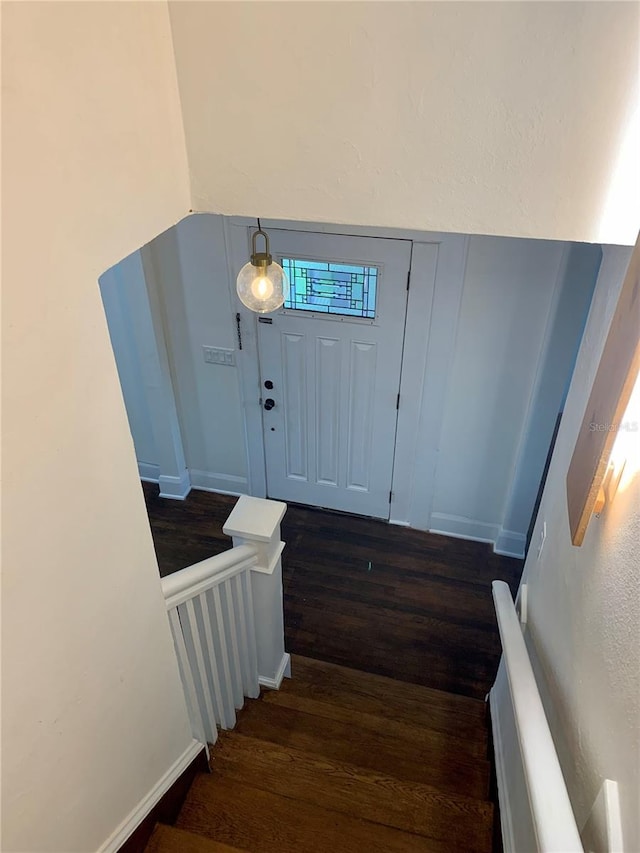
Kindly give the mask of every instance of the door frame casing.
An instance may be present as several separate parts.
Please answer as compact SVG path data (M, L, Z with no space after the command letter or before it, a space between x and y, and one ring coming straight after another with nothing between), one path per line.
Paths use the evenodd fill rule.
M389 523L429 530L437 458L448 379L454 351L469 239L464 235L307 223L276 220L260 220L264 228L376 238L410 240L413 244L403 354ZM228 280L233 319L238 312L241 319L242 350L236 352L244 426L249 495L266 498L267 489L256 314L248 310L238 299L235 288L236 275L250 254L250 233L256 226L256 220L248 217L225 217L223 221L229 273Z
M257 332L257 315L245 307L238 298L236 290L237 273L247 261L251 253L250 229L255 226L255 220L243 218L240 222L235 218L224 217L223 223L228 269L228 281L233 321L240 316L236 355L236 361L239 377L239 387L243 418L247 468L248 493L253 497L267 498L265 455L261 401L261 387Z

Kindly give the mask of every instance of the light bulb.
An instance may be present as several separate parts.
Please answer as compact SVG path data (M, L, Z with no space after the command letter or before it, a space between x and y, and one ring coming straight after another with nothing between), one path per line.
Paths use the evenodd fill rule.
M255 277L251 285L251 291L256 298L260 300L268 300L273 294L274 287L271 281L264 275L260 275Z

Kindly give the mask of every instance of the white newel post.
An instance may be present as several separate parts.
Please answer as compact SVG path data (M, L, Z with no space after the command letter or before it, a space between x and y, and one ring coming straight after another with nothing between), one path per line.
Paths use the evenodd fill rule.
M281 556L285 543L280 540L280 524L287 507L285 503L246 496L241 496L232 511L223 528L224 533L233 538L233 546L250 545L256 548L259 556L259 563L251 568L251 583L257 647L259 681L262 686L278 690L283 677L290 677L290 659L284 648L284 624L282 570Z

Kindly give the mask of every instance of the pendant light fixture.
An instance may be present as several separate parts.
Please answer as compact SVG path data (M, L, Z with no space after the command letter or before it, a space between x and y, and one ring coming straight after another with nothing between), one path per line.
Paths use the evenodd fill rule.
M282 306L289 293L289 282L286 274L281 266L274 261L270 253L268 236L262 229L258 218L258 229L252 234L252 254L249 262L243 266L238 275L236 284L238 297L246 307L257 313L266 313L274 311ZM256 242L260 235L264 240L264 252L257 252Z

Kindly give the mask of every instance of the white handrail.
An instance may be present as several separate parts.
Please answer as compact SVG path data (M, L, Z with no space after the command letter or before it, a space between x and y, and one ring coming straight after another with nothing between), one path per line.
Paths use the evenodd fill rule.
M284 544L280 540L280 523L286 510L286 504L241 495L222 530L233 538L233 548L160 579L194 738L204 743L217 741L218 728L231 729L235 724L237 710L243 707L245 698L258 698L261 686L278 689L282 679L289 671L289 657L284 650L284 629L281 555Z
M171 609L241 571L258 564L258 551L254 545L240 545L169 575L161 579L161 583L167 609Z
M516 727L535 832L539 851L563 853L582 853L583 848L558 758L538 689L524 639L508 585L502 581L493 581L492 588L503 653L514 711Z
M194 736L206 744L216 742L218 726L228 730L236 724L236 709L242 708L245 696L255 698L259 693L256 639L251 588L250 570L258 564L259 550L252 544L240 545L167 576L161 582Z

